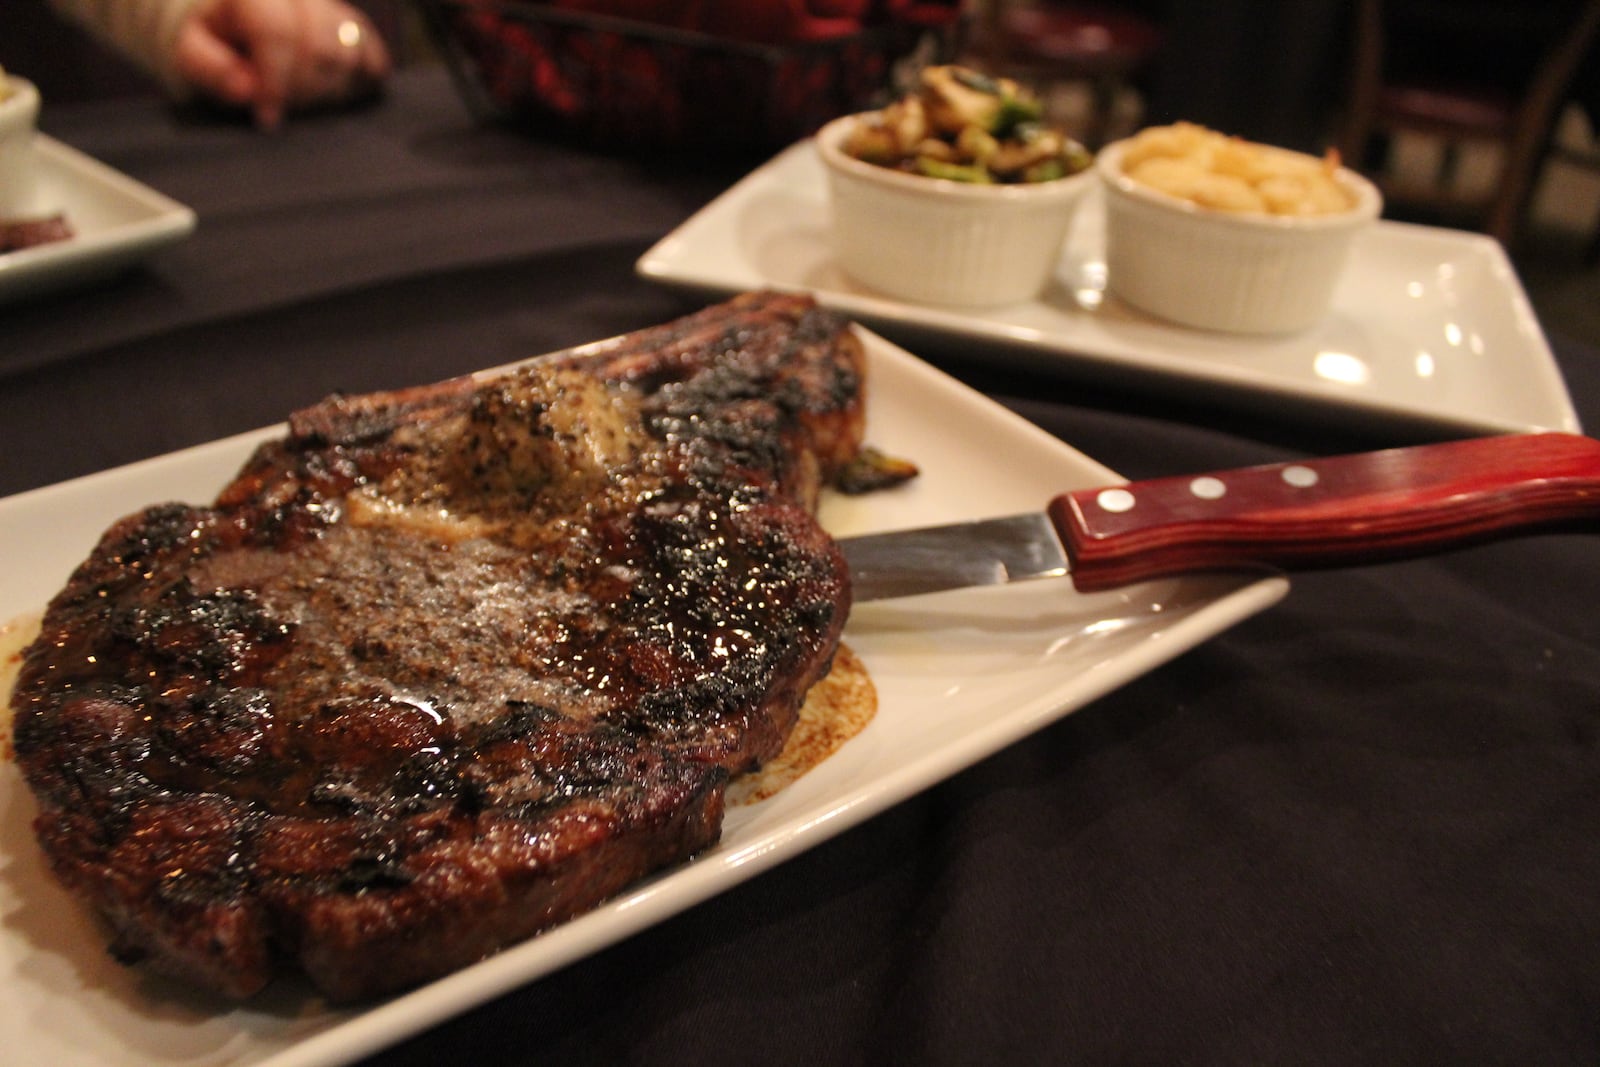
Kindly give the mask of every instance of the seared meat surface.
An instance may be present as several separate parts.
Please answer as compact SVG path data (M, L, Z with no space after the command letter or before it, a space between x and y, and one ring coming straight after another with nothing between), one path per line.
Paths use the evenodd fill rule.
M649 331L538 361L507 375L327 402L292 416L288 435L261 448L211 506L159 505L116 523L49 606L40 637L26 653L16 692L15 750L41 808L35 829L58 875L112 921L120 954L242 998L295 969L340 1001L395 991L455 969L579 912L717 841L727 780L780 750L807 689L827 671L850 607L843 560L811 515L818 489L844 471L862 447L861 350L846 325L799 297L753 294Z
M69 239L74 236L74 229L63 214L24 218L0 218L0 254L8 253Z

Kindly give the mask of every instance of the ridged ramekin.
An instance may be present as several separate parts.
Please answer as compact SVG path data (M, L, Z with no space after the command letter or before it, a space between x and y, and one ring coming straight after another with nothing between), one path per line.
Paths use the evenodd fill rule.
M9 92L0 103L0 218L27 214L33 207L35 180L34 139L41 98L34 84L21 78L0 74Z
M1320 216L1280 216L1209 209L1134 181L1121 168L1126 141L1102 148L1095 163L1105 191L1107 286L1115 296L1146 313L1189 327L1252 334L1291 333L1311 327L1326 316L1355 235L1374 223L1382 209L1382 196L1372 183L1347 168L1340 168L1335 179L1353 197L1350 211Z
M1068 227L1078 203L1096 181L1093 168L1065 178L1040 183L980 185L910 174L864 162L848 155L840 148L858 117L849 115L831 122L816 134L815 143L828 175L834 253L840 267L856 281L888 296L924 304L973 308L998 306L1032 299L1044 288L1061 256Z

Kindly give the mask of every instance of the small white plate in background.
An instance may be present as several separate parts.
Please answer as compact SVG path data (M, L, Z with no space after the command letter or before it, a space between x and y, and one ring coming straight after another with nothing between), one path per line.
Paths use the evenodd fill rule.
M187 237L195 229L196 217L193 210L48 135L38 134L34 140L37 157L37 188L34 215L63 214L75 234L71 238L0 254L0 304L110 277L140 261L158 249Z

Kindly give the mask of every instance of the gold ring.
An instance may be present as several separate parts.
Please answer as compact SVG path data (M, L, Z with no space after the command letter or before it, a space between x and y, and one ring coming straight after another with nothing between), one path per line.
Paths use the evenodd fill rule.
M341 45L353 49L360 45L363 33L360 25L354 18L341 21L337 29L337 36Z

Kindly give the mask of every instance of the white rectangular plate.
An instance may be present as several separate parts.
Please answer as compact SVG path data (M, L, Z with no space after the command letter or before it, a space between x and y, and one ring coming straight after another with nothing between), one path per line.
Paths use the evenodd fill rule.
M107 957L103 935L49 875L28 827L34 806L12 761L0 766L0 1020L0 1037L13 1061L65 1067L92 1064L335 1064L371 1052L591 953L772 867L1019 739L1276 602L1288 589L1286 580L1212 576L1144 584L1109 594L1078 595L1066 581L1045 581L864 605L852 615L845 639L864 661L879 691L879 713L867 728L821 765L769 800L729 810L721 844L691 862L651 879L597 910L487 960L406 995L362 1011L329 1010L294 983L283 983L246 1007L218 1003L119 966ZM870 356L869 438L884 449L916 460L924 473L910 486L869 496L827 500L822 518L840 535L1040 508L1055 492L1122 480L1041 430L874 335L865 334ZM0 620L36 615L113 519L147 504L167 500L208 501L259 441L279 431L273 428L2 500L0 526L8 531L7 565L0 573Z
M187 237L197 225L193 210L45 134L38 134L35 139L38 173L34 213L63 212L75 232L72 238L0 255L0 304L57 289L98 280L124 269L162 247Z
M1106 293L1103 205L1096 189L1078 211L1055 277L1038 299L997 309L973 310L915 305L880 295L846 277L831 255L826 177L809 141L794 145L743 179L650 249L635 265L641 277L703 294L718 295L765 287L812 291L824 303L905 341L977 341L973 357L1037 369L1072 371L1160 385L1220 390L1244 400L1295 401L1335 417L1403 421L1454 432L1579 431L1578 421L1552 352L1501 245L1485 235L1382 221L1357 241L1326 321L1294 336L1264 338L1199 331L1164 323L1122 303Z

